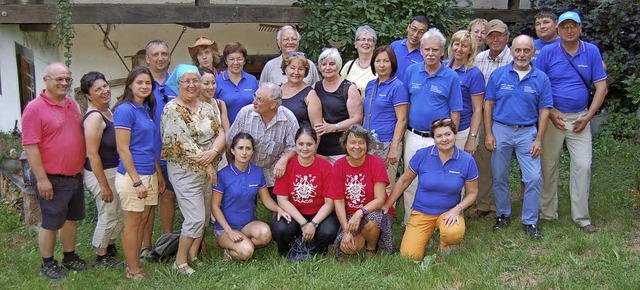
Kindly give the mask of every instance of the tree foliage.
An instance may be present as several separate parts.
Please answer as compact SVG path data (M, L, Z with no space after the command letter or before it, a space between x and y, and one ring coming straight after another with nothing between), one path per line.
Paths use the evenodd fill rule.
M630 111L636 111L640 90L640 40L640 6L636 0L538 0L532 2L532 9L539 10L551 10L558 15L569 10L574 10L582 14L583 32L581 38L597 45L601 51L602 55L607 67L609 91L606 102L608 107L615 110ZM535 36L534 20L530 19L514 26L514 35L525 33Z
M352 59L357 54L354 46L355 30L361 25L367 24L376 30L378 40L377 45L389 44L396 39L406 37L406 28L412 18L417 15L424 15L430 20L430 27L437 27L446 35L450 35L450 28L464 24L467 20L467 15L471 13L471 9L459 8L457 0L424 0L420 1L410 0L335 0L331 1L319 0L299 0L293 5L307 9L308 13L299 24L300 31L304 37L299 48L309 55L310 59L315 61L320 53L322 47L334 46L339 48L343 60Z

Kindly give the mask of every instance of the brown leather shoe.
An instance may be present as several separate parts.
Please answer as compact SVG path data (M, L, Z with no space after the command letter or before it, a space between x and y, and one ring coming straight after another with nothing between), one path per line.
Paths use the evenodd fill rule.
M599 230L592 224L588 224L590 225L587 225L580 228L586 233L590 233L588 234L595 233Z
M473 218L483 218L490 214L492 212L490 211L485 211L477 209L478 210L476 210L470 214L470 217Z

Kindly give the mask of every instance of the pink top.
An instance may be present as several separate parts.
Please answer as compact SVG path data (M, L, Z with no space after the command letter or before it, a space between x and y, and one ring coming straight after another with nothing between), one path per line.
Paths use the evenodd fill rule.
M47 174L74 175L82 171L86 155L85 144L81 125L82 117L74 101L69 97L65 95L65 106L60 105L47 96L44 91L27 105L23 113L22 124L22 145L38 144L44 169Z

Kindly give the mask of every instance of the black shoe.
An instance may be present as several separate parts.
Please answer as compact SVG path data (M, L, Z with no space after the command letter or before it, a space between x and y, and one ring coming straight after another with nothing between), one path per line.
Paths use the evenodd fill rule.
M117 251L118 253L117 246L116 248L115 244L111 244L107 246L107 251L106 255L111 257L114 258L117 256Z
M76 255L74 255L74 257L69 261L62 261L62 266L68 270L77 271L82 271L90 268L92 267L83 260Z
M494 231L506 228L507 227L510 225L510 221L509 217L505 216L506 215L501 215L496 218L496 221L494 225L493 226L493 231Z
M539 239L543 238L543 235L537 225L527 225L523 224L522 227L523 231L533 238Z
M67 274L66 270L61 267L58 265L58 261L54 260L50 262L41 264L41 268L39 274L41 276L47 277L49 279L56 280L60 279L65 278Z
M125 265L123 262L119 262L117 261L112 257L107 254L102 259L98 258L96 258L96 265L101 266L107 268L117 268L121 267Z

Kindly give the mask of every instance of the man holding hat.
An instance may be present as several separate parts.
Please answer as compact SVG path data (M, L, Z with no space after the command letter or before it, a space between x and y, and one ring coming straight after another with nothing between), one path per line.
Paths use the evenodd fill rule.
M488 83L492 72L496 69L512 62L513 58L511 51L507 45L509 37L509 31L507 25L498 19L492 19L487 25L488 28L486 41L490 48L480 53L476 57L476 66L483 72L485 83ZM493 188L493 177L491 169L491 154L484 145L485 141L484 125L480 123L480 132L470 132L470 136L477 135L479 145L474 156L480 173L478 181L478 196L476 200L477 208L470 216L474 218L482 218L497 210L492 192Z
M559 162L563 146L566 141L570 155L570 193L572 218L585 233L593 233L598 230L591 222L588 206L591 176L592 148L592 136L589 122L603 103L608 90L606 81L607 77L599 49L593 44L580 40L582 29L580 16L575 11L567 11L558 18L558 30L561 40L560 44L544 47L536 61L536 67L546 73L550 79L554 106L549 115L550 120L543 144L542 161L543 182L540 218L550 220L557 219L557 184L559 176ZM590 103L590 87L595 87L595 93Z

